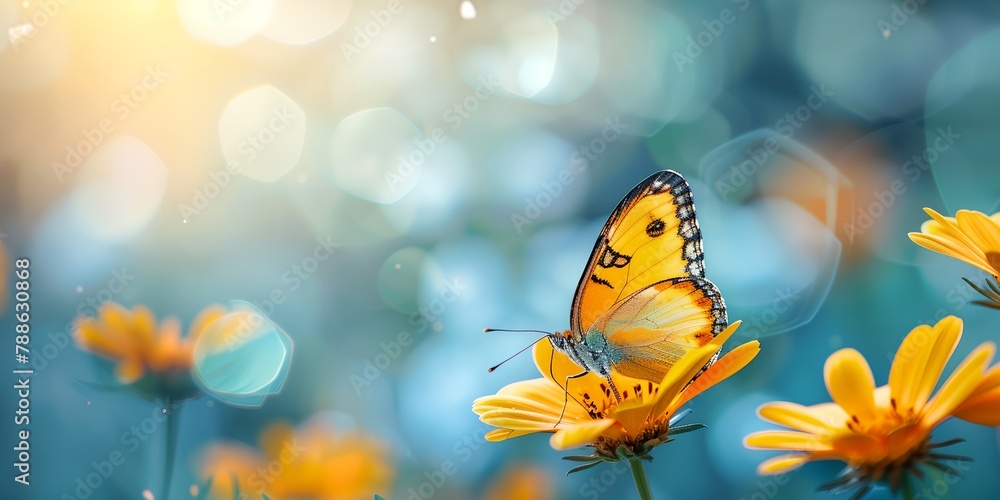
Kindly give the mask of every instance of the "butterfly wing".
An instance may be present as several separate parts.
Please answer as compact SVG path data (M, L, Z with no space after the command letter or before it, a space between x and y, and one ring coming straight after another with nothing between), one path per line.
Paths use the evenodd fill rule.
M609 218L598 238L575 294L571 311L571 327L574 332L587 332L600 317L620 302L635 293L668 278L685 277L704 277L702 244L689 185L680 174L668 170L655 173L634 187L619 204Z
M726 327L727 321L724 302L716 286L704 278L686 277L661 281L632 294L596 321L590 330L600 332L607 338L613 367L625 376L660 382L672 365L688 351L706 344Z

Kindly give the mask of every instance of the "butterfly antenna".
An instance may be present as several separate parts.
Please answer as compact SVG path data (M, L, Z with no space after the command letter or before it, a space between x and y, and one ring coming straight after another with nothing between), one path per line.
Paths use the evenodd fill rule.
M504 329L484 328L484 332L488 333L491 332L518 332L539 333L545 335L549 335L549 332L542 331L538 330L526 329Z
M499 363L488 369L488 372L491 373L495 370L500 366L533 346L540 341L547 338L548 333L532 330L523 330L525 331L529 331L541 333L545 334L546 336L541 337L530 344L504 360ZM497 330L485 329L485 331L519 331L517 330Z

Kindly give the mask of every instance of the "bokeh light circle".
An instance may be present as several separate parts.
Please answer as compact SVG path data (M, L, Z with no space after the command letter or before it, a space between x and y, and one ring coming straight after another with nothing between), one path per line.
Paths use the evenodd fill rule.
M1000 209L1000 172L995 163L1000 154L1000 143L997 139L1000 129L995 117L1000 116L1000 97L997 92L1000 81L1000 29L994 29L973 40L960 50L940 68L929 84L926 97L925 150L915 152L926 159L922 164L930 164L942 198L951 216L961 207L992 213Z
M352 8L352 0L329 1L325 0L282 0L275 3L268 22L263 28L261 32L264 36L279 42L294 45L303 45L317 41L331 34L343 25L347 19Z
M218 127L220 144L229 169L261 182L273 182L288 173L298 162L302 152L306 131L305 114L295 101L274 87L268 85L246 91L230 100L220 117Z
M769 129L760 129L734 138L706 154L699 167L705 183L691 181L705 244L708 277L718 285L725 295L731 319L743 319L748 323L738 334L754 338L781 333L803 325L812 320L828 295L838 268L843 245L838 238L838 209L847 180L829 161L788 136ZM722 242L740 241L738 248Z
M134 136L116 136L97 146L76 172L77 188L71 197L78 223L87 231L96 237L107 241L118 242L129 238L145 227L158 209L166 191L168 172L163 160L144 143Z
M865 119L874 120L912 115L923 103L923 85L917 83L927 81L935 64L928 62L942 58L944 43L935 26L923 19L919 12L909 17L905 23L887 37L878 27L880 20L884 23L891 18L893 11L890 5L859 0L845 0L838 2L817 2L804 4L797 28L798 32L795 52L803 68L814 83L824 85L834 93L833 100ZM844 36L844 26L865 26L852 31L852 36Z
M349 116L342 121L334 133L331 143L331 171L333 180L340 188L363 199L384 204L394 203L413 189L428 158L433 155L447 138L443 130L437 128L428 136L423 136L415 125L394 109L385 107L365 110Z
M268 396L279 393L282 388L291 365L293 345L292 338L262 312L247 302L233 300L230 304L232 312L209 323L199 335L194 348L192 373L196 382L205 392L230 405L242 407L261 407Z
M266 26L271 16L274 0L219 0L215 1L179 0L176 3L180 19L187 32L194 37L203 41L217 45L226 46L236 45L245 41L257 33Z
M52 83L62 76L70 66L71 48L71 37L69 28L61 18L50 13L35 4L19 16L10 11L0 12L0 64L0 91L21 91L35 88Z
M419 286L422 267L429 257L425 250L415 247L408 247L396 251L386 259L379 270L378 278L378 289L383 301L392 308L401 313L408 314L417 310Z

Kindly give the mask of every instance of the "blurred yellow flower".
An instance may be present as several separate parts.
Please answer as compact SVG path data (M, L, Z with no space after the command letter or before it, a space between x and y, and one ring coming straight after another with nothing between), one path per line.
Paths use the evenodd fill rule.
M289 500L298 499L327 500L370 499L374 493L386 493L391 486L395 472L391 462L388 449L377 439L356 431L338 433L329 425L317 419L297 429L286 423L275 423L263 431L259 439L260 451L235 443L219 443L211 445L202 453L199 470L203 479L212 481L208 498L215 500L233 500L237 489L242 494L249 494L249 498L260 498L261 494L266 494L273 500Z
M175 318L168 318L158 325L152 312L144 306L136 306L131 311L118 304L110 302L100 306L96 319L84 316L77 318L74 336L77 344L80 348L116 362L115 376L122 384L133 384L151 372L159 376L170 377L187 374L191 365L194 343L203 329L212 322L227 313L226 309L216 305L205 308L191 324L187 336L182 338L180 324Z
M722 345L739 326L737 321L707 344L685 354L668 372L659 384L640 379L630 378L613 371L612 378L617 387L624 389L621 403L616 402L604 378L594 373L570 380L568 405L562 384L566 377L581 371L563 352L554 352L549 342L537 343L533 352L536 365L544 377L512 383L503 388L495 395L478 398L473 404L473 410L483 422L499 428L486 433L487 440L495 442L536 432L554 433L549 442L553 448L560 450L587 445L595 447L596 458L622 458L617 450L623 445L635 457L648 458L648 451L666 441L671 418L679 408L692 398L740 370L755 357L759 350L759 342L751 341L736 348L692 380L718 352Z
M912 232L908 234L911 240L919 245L928 249L963 261L979 268L996 277L1000 274L1000 211L990 216L977 211L959 210L955 217L945 217L930 208L924 208L925 212L933 218L924 222L921 227L921 232Z
M524 465L516 465L507 469L490 482L483 496L484 500L548 500L554 497L552 483L545 470L536 466Z
M827 387L833 401L808 407L786 402L773 402L762 405L758 410L760 418L793 429L758 432L745 437L745 445L750 448L791 452L766 460L758 468L758 474L782 474L814 460L839 460L846 463L846 472L824 488L838 490L857 488L860 496L878 482L886 483L893 491L910 487L906 477L910 472L920 478L919 465L923 464L954 473L959 474L939 461L946 458L961 458L936 453L935 448L956 442L930 444L931 431L950 416L959 416L959 410L966 404L965 416L972 421L987 421L983 406L976 406L977 398L997 409L996 392L999 377L995 367L987 377L983 372L993 356L995 347L992 342L983 343L967 356L932 397L933 391L961 337L963 324L959 318L949 315L933 326L921 325L913 329L903 341L892 363L887 386L876 387L870 366L858 351L848 348L835 352L826 361L824 374Z

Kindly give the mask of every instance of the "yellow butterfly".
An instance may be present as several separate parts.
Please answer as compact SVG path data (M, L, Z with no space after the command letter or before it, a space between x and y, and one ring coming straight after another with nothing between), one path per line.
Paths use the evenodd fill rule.
M618 402L623 398L611 378L612 369L624 375L659 383L673 364L687 352L705 344L727 327L728 321L724 302L716 286L705 278L701 235L689 186L679 173L668 170L651 175L632 189L618 205L601 231L575 293L572 305L569 330L546 334L553 347L563 352L584 370L567 378L566 382L594 371L608 381L605 397L613 394Z

